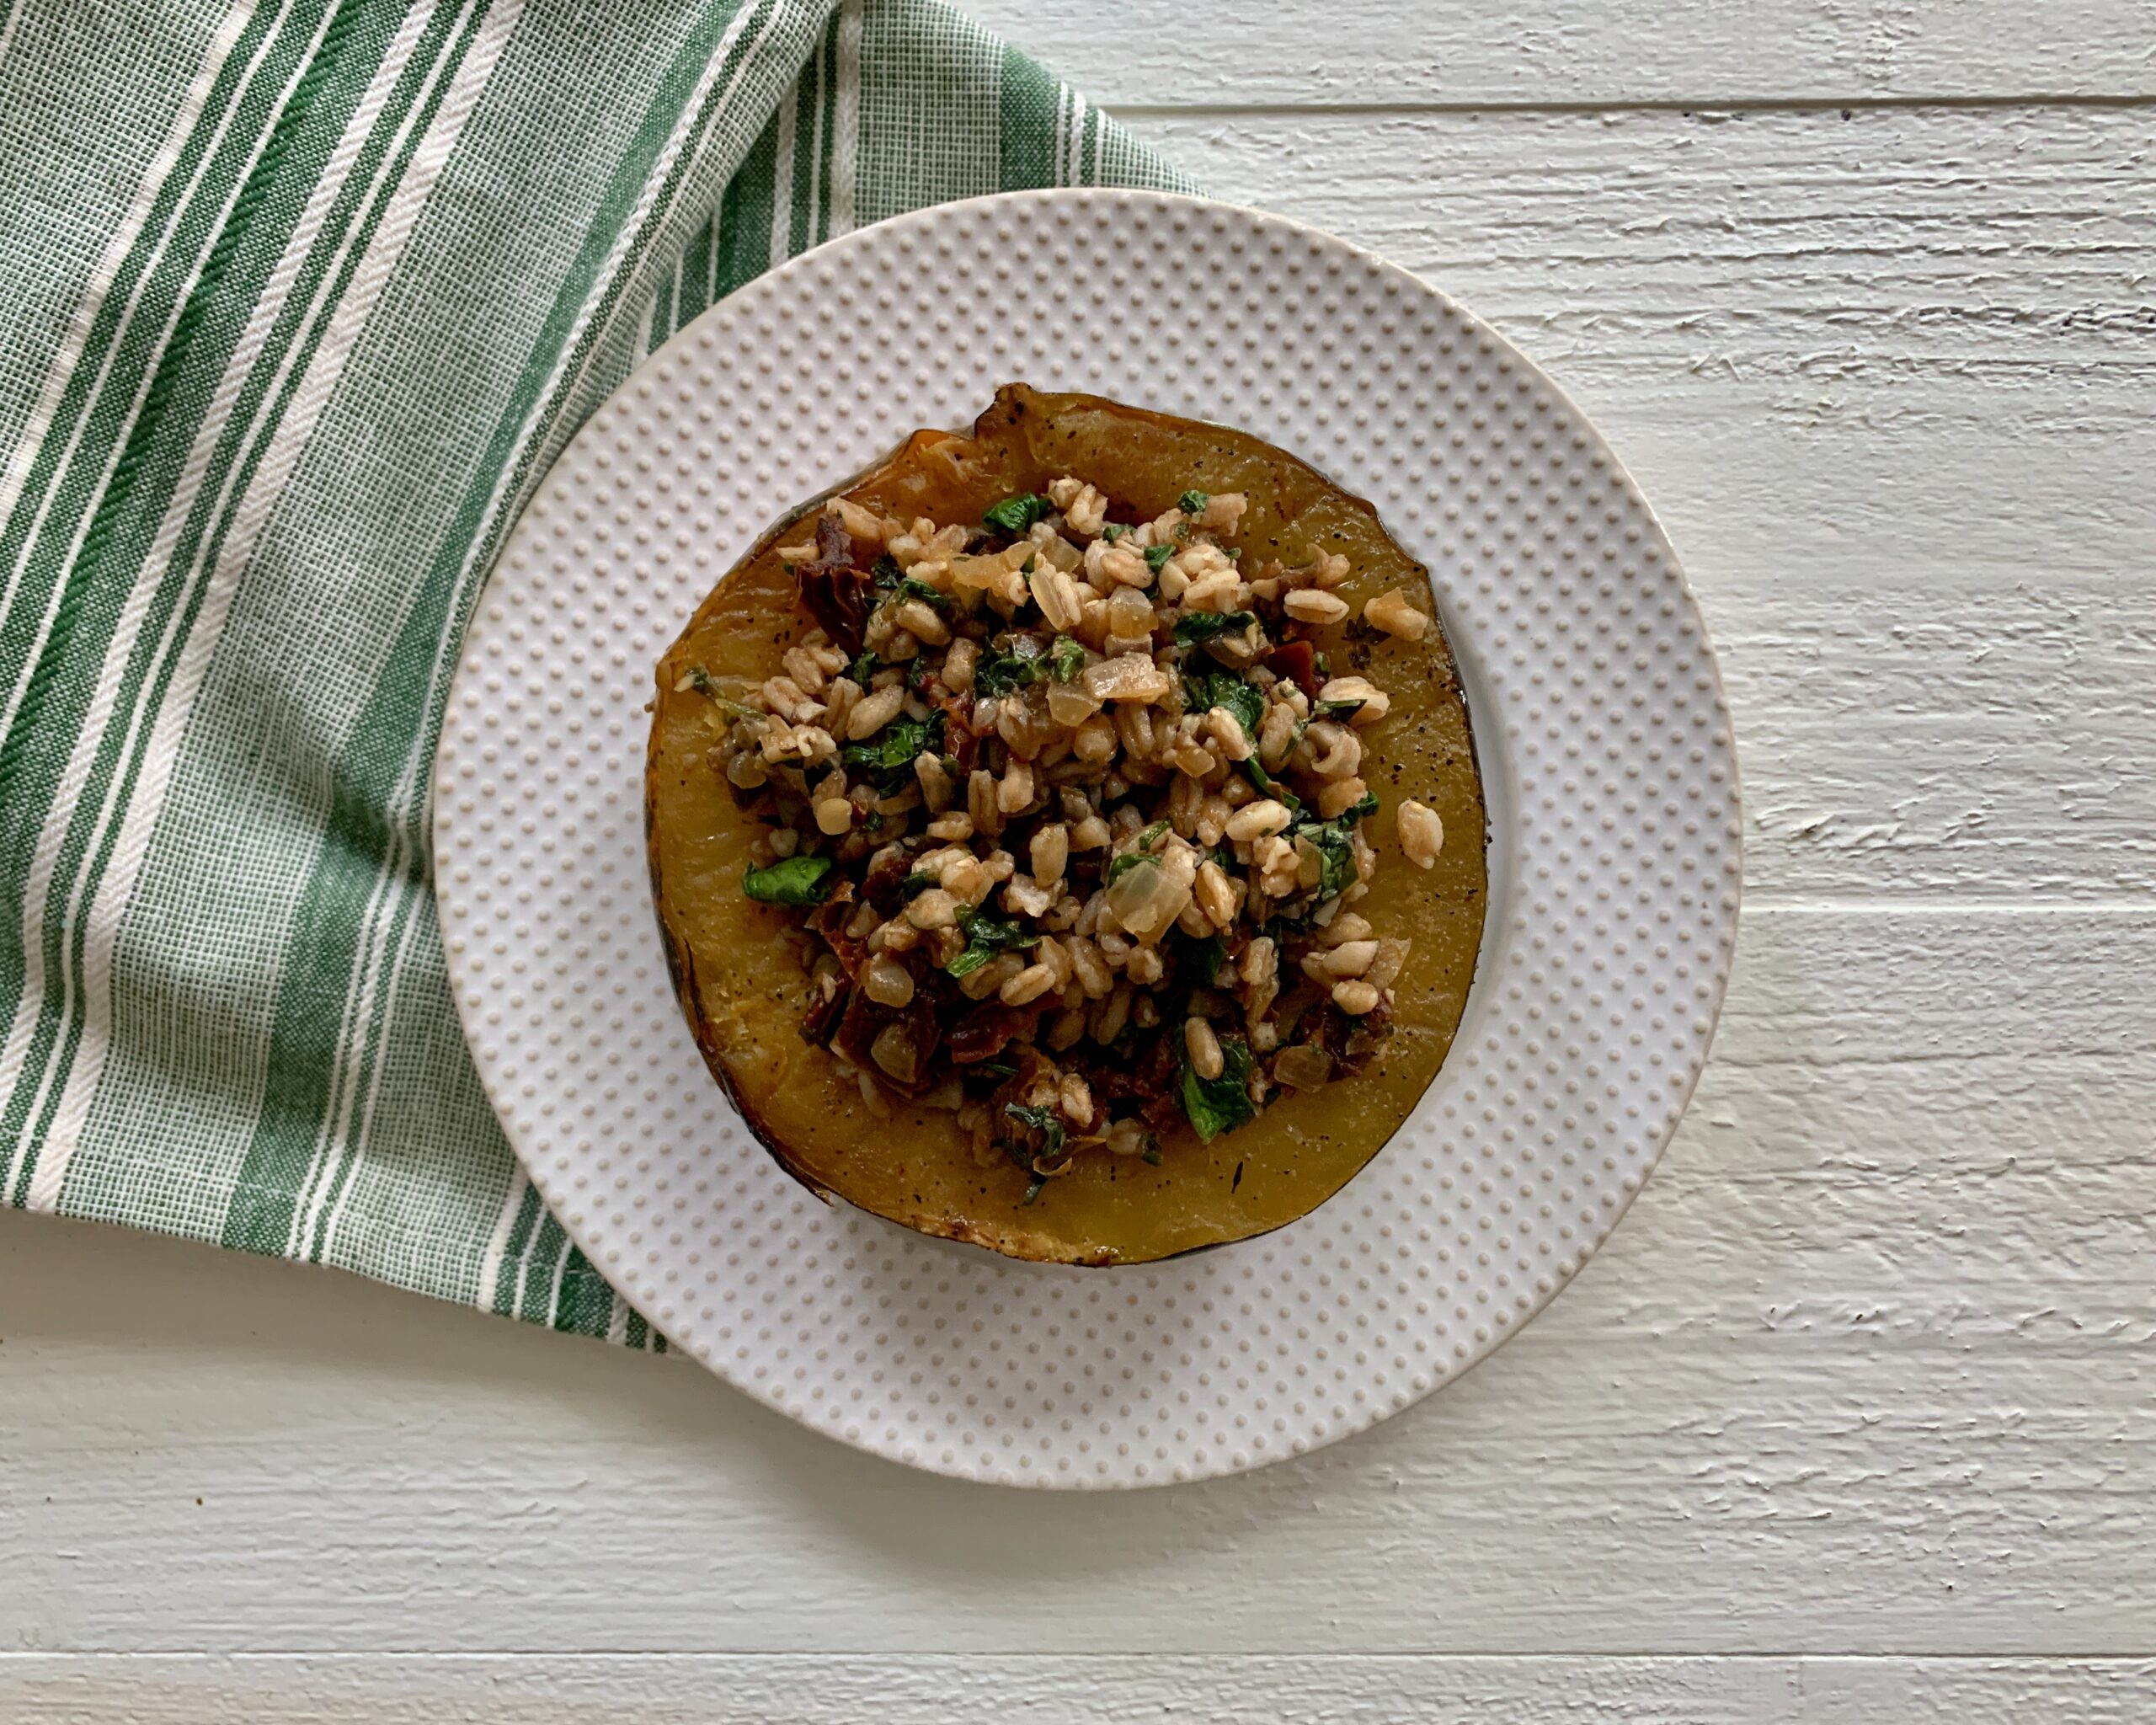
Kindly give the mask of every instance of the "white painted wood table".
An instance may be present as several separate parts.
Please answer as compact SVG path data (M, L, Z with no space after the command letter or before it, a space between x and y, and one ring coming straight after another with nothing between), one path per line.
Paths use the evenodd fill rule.
M1108 1499L996 1492L917 1477L803 1434L680 1361L627 1356L336 1277L43 1218L0 1217L0 1719L137 1721L941 1720L948 1717L1968 1722L2156 1719L2156 9L2143 0L977 0L973 10L1107 103L1219 194L1317 222L1431 275L1542 360L1586 406L1665 515L1724 654L1749 797L1749 884L1737 972L1713 1064L1671 1152L1610 1245L1545 1317L1457 1386L1339 1449L1243 1478Z

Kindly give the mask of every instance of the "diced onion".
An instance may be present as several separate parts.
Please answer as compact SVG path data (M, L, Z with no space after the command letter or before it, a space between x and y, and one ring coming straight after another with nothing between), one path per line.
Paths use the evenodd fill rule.
M1100 709L1102 700L1080 682L1051 684L1047 692L1047 704L1049 714L1058 725L1075 729Z
M1133 651L1091 666L1081 674L1080 681L1090 694L1102 702L1151 702L1161 699L1169 692L1169 678L1147 654Z
M1126 932L1148 946L1158 941L1176 921L1192 899L1192 885L1153 860L1146 857L1123 873L1105 891L1106 906Z
M896 1081L905 1084L914 1083L919 1076L920 1048L904 1020L885 1025L871 1044L871 1055L878 1067Z
M1332 1060L1322 1049L1308 1044L1294 1044L1283 1050L1273 1062L1273 1076L1279 1083L1298 1089L1309 1090L1322 1087L1331 1078Z

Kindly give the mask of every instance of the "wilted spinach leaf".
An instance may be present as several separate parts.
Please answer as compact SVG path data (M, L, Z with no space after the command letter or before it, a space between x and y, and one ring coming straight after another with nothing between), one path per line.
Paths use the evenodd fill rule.
M1246 611L1229 612L1191 612L1178 619L1173 629L1174 640L1183 644L1195 644L1211 640L1222 635L1237 633L1257 621L1254 613Z
M894 602L903 602L910 598L920 600L938 611L947 612L950 610L953 601L949 596L924 581L908 577L900 581L893 590L892 596Z
M967 948L945 966L947 974L954 978L963 978L1002 953L1033 945L1036 937L1027 934L1016 921L1000 918L978 908L964 907L958 912L958 927L967 940Z
M1254 788L1281 802L1293 816L1299 816L1303 805L1293 793L1267 773L1257 756L1253 755L1237 764Z
M1065 1127L1055 1111L1044 1107L1028 1107L1016 1103L1006 1103L1005 1113L1026 1125L1043 1133L1046 1140L1045 1146L1039 1151L1026 1151L1028 1165L1034 1161L1049 1162L1055 1160L1064 1152L1066 1139Z
M925 752L940 752L945 715L940 710L919 721L900 719L886 727L877 737L865 742L849 745L842 750L841 758L848 766L862 769L883 795L896 794L912 778L915 759Z
M1219 670L1185 677L1185 687L1190 709L1196 712L1219 707L1231 713L1237 719L1246 739L1255 745L1266 703L1262 693L1233 670Z
M1041 678L1051 667L1040 644L1030 635L1020 634L1013 637L1007 651L983 651L976 666L974 686L976 695L986 697L1001 696Z
M1209 988L1214 984L1225 954L1224 940L1217 935L1201 939L1187 935L1180 927L1170 927L1166 938L1177 963L1180 975L1189 982Z
M798 856L781 860L766 868L748 869L743 876L743 890L749 898L760 902L794 906L810 906L820 904L832 884L828 879L834 865L829 856Z
M1358 801L1331 821L1307 821L1293 827L1289 836L1306 838L1319 850L1321 875L1315 892L1320 900L1336 895L1357 879L1351 835L1364 818L1375 812L1378 805L1375 793L1366 791Z
M1024 534L1037 522L1050 512L1051 505L1046 498L1033 494L1019 494L1002 499L985 512L984 520L988 527L1015 536Z
M1241 1038L1230 1037L1219 1039L1225 1067L1219 1077L1203 1081L1186 1064L1182 1070L1180 1090L1183 1109L1203 1141L1207 1142L1255 1119L1257 1111L1246 1088L1253 1062L1247 1044Z

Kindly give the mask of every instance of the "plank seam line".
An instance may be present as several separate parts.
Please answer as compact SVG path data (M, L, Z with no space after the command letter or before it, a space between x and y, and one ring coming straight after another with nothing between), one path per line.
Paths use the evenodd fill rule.
M1146 122L1187 120L1341 118L1411 118L1424 116L1604 116L1629 114L1673 115L1705 119L1835 111L1849 115L1921 111L1983 112L2021 109L2129 110L2156 107L2156 93L2084 93L2041 92L2009 95L1839 96L1818 94L1724 99L1642 98L1542 102L1500 99L1482 100L1431 99L1369 102L1300 102L1289 99L1248 103L1106 103L1104 110L1118 120Z
M497 1661L692 1661L715 1664L748 1661L926 1661L985 1663L1127 1662L1145 1665L1171 1663L1321 1664L1391 1662L1463 1664L1530 1662L1589 1664L1622 1662L1870 1664L1897 1663L2049 1665L2061 1664L2156 1666L2156 1653L1952 1651L1860 1653L1759 1650L1705 1652L1662 1651L1555 1652L1536 1650L1449 1653L1425 1650L1329 1650L1310 1653L1075 1651L1050 1653L1031 1649L997 1652L829 1648L809 1651L695 1651L643 1648L565 1650L552 1643L523 1648L264 1649L218 1651L181 1648L0 1650L0 1674L10 1665L58 1661L101 1663L150 1659L244 1664L323 1660L350 1664L425 1660Z

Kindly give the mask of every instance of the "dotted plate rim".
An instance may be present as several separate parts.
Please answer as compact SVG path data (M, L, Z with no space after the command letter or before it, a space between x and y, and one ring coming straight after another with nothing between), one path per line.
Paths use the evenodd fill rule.
M1726 702L1699 611L1666 533L1585 416L1532 362L1435 287L1374 255L1303 223L1214 201L1163 193L1053 188L947 203L859 229L784 264L718 302L646 358L590 419L545 477L509 540L481 597L451 685L434 777L435 881L454 1000L483 1083L525 1168L568 1236L624 1297L679 1347L765 1404L836 1439L913 1466L970 1480L1102 1488L1218 1477L1307 1452L1365 1429L1462 1375L1540 1311L1601 1246L1665 1147L1703 1070L1732 959L1741 885L1741 807ZM605 490L615 457L646 472L675 451L646 415L665 416L670 386L703 422L720 387L713 354L731 344L736 368L726 374L737 394L772 370L773 342L787 355L820 329L824 353L863 322L858 302L881 296L889 308L891 266L932 252L952 259L985 238L1054 247L1060 273L1050 286L999 285L942 294L924 314L952 356L1001 381L1080 388L1239 425L1310 460L1358 494L1371 497L1402 544L1428 567L1468 697L1489 813L1489 904L1481 963L1446 1066L1393 1141L1317 1211L1284 1229L1194 1257L1157 1264L1079 1270L1016 1263L928 1238L842 1205L827 1210L792 1183L739 1126L704 1070L666 980L642 857L643 713L651 666L718 575L773 521L892 448L916 424L966 425L994 384L965 387L967 399L926 409L927 372L851 379L860 385L862 411L880 414L881 443L821 432L843 453L772 457L736 488L739 499L699 551L680 537L676 560L662 549L616 583L616 608L584 602L607 561L572 535L568 556L545 556L586 489ZM1124 321L1107 294L1130 290L1155 340L1166 325L1189 333L1181 286L1161 273L1132 290L1130 260L1111 245L1097 254L1070 243L1073 232L1161 225L1199 250L1201 262L1271 257L1286 279L1268 277L1241 312L1212 293L1205 307L1248 343L1255 337L1336 357L1352 347L1368 355L1379 373L1416 364L1426 376L1438 352L1469 351L1454 363L1460 403L1512 393L1529 403L1511 420L1537 451L1561 434L1574 488L1598 474L1608 536L1574 509L1575 543L1544 525L1545 542L1558 546L1541 585L1511 556L1478 578L1475 557L1490 558L1491 535L1517 551L1539 515L1515 484L1477 526L1438 483L1436 457L1412 494L1387 473L1404 464L1396 445L1390 462L1356 448L1322 448L1285 424L1269 382L1262 407L1214 409L1182 400L1222 387L1216 367L1185 383L1179 352L1111 355L1089 371L1009 355L1013 336L1089 296L1103 317ZM1665 996L1681 980L1692 999L1671 1016L1650 1011L1644 992L1612 1024L1630 1024L1629 1073L1604 1072L1577 1047L1534 1065L1561 1032L1542 1026L1552 1002L1603 999L1587 976L1631 955L1618 936L1572 935L1571 969L1540 960L1569 928L1555 901L1598 892L1606 905L1614 881L1636 876L1606 853L1574 885L1558 879L1552 861L1573 869L1574 807L1521 794L1551 753L1582 760L1591 747L1636 787L1667 744L1689 742L1694 772L1664 768L1664 808L1692 817L1680 836L1645 820L1665 859L1658 888L1641 889L1635 916L1652 907L1670 931L1652 964L1633 959ZM1553 1092L1625 1138L1623 1161L1557 1245L1546 1229L1526 1257L1525 1236L1536 1230L1480 1164L1524 1137ZM908 1334L889 1354L857 1345L845 1360L824 1343L835 1331L794 1338L808 1352L794 1359L766 1322L760 1340L743 1343L728 1320L753 1297L772 1302L766 1273L786 1291L787 1311L803 1297L820 1325L851 1323L872 1297L891 1311L896 1293L927 1284L912 1313L877 1321L901 1327L918 1319L943 1337L959 1319L995 1362L983 1375L955 1371L941 1348ZM1628 683L1625 668L1529 736L1522 716L1566 660L1514 643L1517 610L1571 633L1653 605L1659 622L1636 624L1649 644L1633 664L1661 665L1660 682ZM635 763L632 785L585 774L601 809L618 817L624 793L637 814L630 828L585 841L587 865L563 861L510 813L560 791L559 761L626 752ZM616 647L593 684L611 680L580 720L545 692L560 667L533 660L522 615L552 603L604 641L627 629L648 656ZM1434 1266L1454 1262L1427 1224L1406 1242L1407 1206L1380 1215L1369 1199L1396 1182L1423 1208L1438 1188L1464 1256L1476 1259L1451 1271L1465 1333L1433 1354L1428 1323L1448 1337L1428 1297L1413 1302L1419 1326L1403 1310ZM566 953L600 959L588 973L594 998L620 965L611 993L622 1014L568 1053L561 1052L563 996L540 1000L532 976L567 969ZM1306 1306L1315 1287L1332 1300L1331 1338L1313 1338L1292 1307L1270 1312L1246 1299L1236 1314L1251 1327L1198 1331L1187 1299L1203 1315L1255 1277L1267 1298L1298 1288ZM1119 1359L1090 1319L1079 1335L1064 1336L1080 1301L1137 1312L1150 1381L1139 1381L1126 1358L1118 1384L1091 1382ZM1450 445L1463 462L1446 483L1524 465L1520 441L1484 415ZM661 1045L648 1056L667 1085L620 1101L621 1114L606 1127L579 1128L633 1064L646 1033ZM1596 561L1630 559L1569 622L1552 597L1575 597L1584 545L1600 547ZM1586 709L1613 708L1625 691L1636 715L1655 686L1686 722L1655 710L1613 742ZM1025 318L959 328L957 307L1001 293L1030 293ZM721 1142L673 1124L686 1061ZM1556 1158L1582 1188L1602 1183L1545 1127L1552 1156L1513 1196L1550 1185ZM1066 1344L1062 1369L1089 1381L1042 1383L1038 1325ZM590 868L551 905L520 882ZM560 724L556 749L511 747L504 731ZM1276 1382L1251 1386L1253 1333L1272 1340ZM674 1168L654 1167L649 1136L687 1132ZM872 1384L888 1399L881 1430L872 1416L847 1417ZM1436 441L1422 417L1395 415L1412 449ZM618 515L648 527L667 510L648 496ZM1578 1100L1585 1072L1605 1080L1608 1108ZM1473 1195L1455 1190L1463 1172L1492 1200L1466 1228ZM710 1199L718 1170L736 1180L732 1210ZM1498 1165L1508 1177L1536 1159L1523 1140ZM1347 397L1318 406L1301 425L1331 424ZM1390 1361L1378 1358L1378 1316L1390 1317ZM1217 362L1221 342L1209 333L1190 363ZM1585 989L1524 1005L1532 986ZM493 891L520 906L499 927ZM784 1226L787 1252L753 1252ZM1519 1256L1502 1268L1487 1248L1495 1239ZM1423 1147L1427 1178L1417 1182L1408 1149ZM1511 1270L1540 1271L1528 1290L1512 1289ZM1330 1366L1331 1390L1307 1390L1318 1366ZM1464 1117L1461 1103L1481 1099L1480 1082L1502 1087ZM618 1140L603 1148L579 1130L611 1130ZM582 662L558 624L552 647ZM1431 1159L1444 1140L1453 1165L1443 1173ZM1129 368L1147 356L1162 363L1142 378ZM1369 1259L1406 1279L1374 1279ZM634 1155L638 1165L616 1172L611 1157ZM1425 410L1433 426L1444 419L1433 396ZM829 1265L811 1288L803 1266ZM1613 647L1590 661L1609 673ZM1264 1392L1269 1386L1294 1407L1287 1413ZM711 1303L692 1306L691 1279Z

